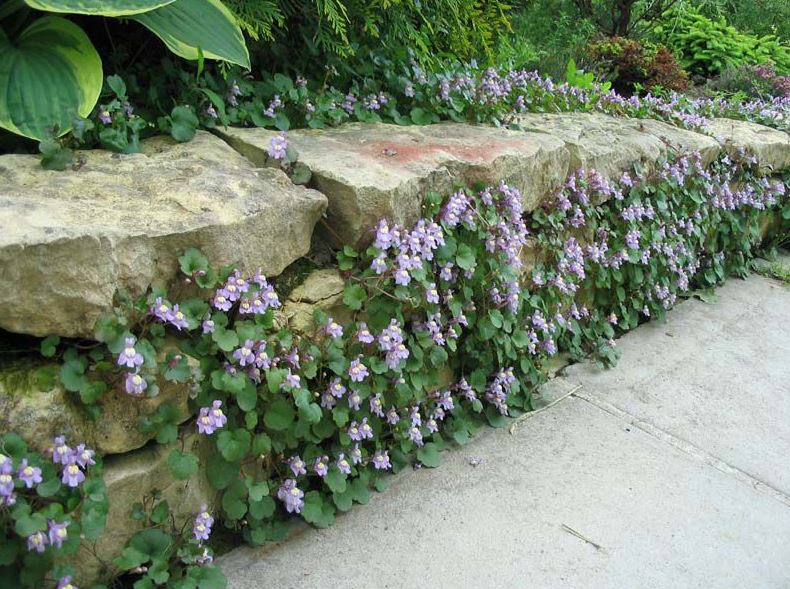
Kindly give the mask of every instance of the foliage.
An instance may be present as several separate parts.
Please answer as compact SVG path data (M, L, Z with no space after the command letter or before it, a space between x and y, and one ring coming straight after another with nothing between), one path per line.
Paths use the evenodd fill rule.
M747 64L758 65L771 62L780 74L790 74L790 46L781 44L773 35L758 37L740 32L735 28L727 24L723 18L714 20L691 8L681 11L676 11L665 14L666 23L656 28L655 33L661 39L673 50L686 70L706 77L719 74L729 66L735 67Z
M774 97L790 97L790 76L777 76L774 69L771 65L742 65L742 66L726 68L718 78L710 81L705 85L705 90L710 93L722 93L726 95L737 96L752 99L762 99Z
M96 463L93 452L81 444L73 449L66 446L64 438L56 438L54 446L46 456L30 451L24 441L14 433L7 433L0 438L0 572L9 586L43 587L45 580L69 579L74 574L73 559L82 541L96 540L103 530L108 507L105 485L101 478L101 465Z
M688 77L669 50L665 46L618 37L606 39L598 39L589 43L587 49L589 59L598 75L612 82L612 86L621 94L632 94L641 89L651 92L661 90L684 91L688 86Z
M439 55L451 55L461 59L481 58L491 61L499 37L509 31L509 6L501 0L442 0L419 3L402 0L264 0L228 0L228 6L237 16L245 30L256 40L257 56L253 61L267 69L275 68L284 73L298 73L319 76L324 72L314 66L348 67L348 58L358 56L362 61L369 50L385 47L391 58L409 47L422 65L434 63Z
M40 140L62 135L72 128L74 119L87 116L96 104L102 84L102 62L88 37L79 26L60 16L45 16L36 18L17 35L10 36L11 27L17 27L23 19L25 5L20 0L12 0L3 12L8 33L0 31L0 127L22 136ZM218 0L138 1L130 4L107 0L92 2L72 0L27 0L29 7L51 12L103 16L121 16L138 21L160 37L174 53L187 59L219 59L249 67L249 59L243 37L233 17Z
M707 16L715 19L726 18L728 22L739 30L758 36L775 35L784 43L790 42L790 4L785 0L698 0L689 4Z
M662 14L679 4L683 4L682 0L573 0L581 15L595 23L599 32L608 37L629 37L641 29L649 28L662 19Z

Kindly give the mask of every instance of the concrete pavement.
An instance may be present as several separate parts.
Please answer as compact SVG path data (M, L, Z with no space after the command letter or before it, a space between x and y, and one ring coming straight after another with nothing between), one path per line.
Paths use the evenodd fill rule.
M713 304L691 299L672 311L667 322L645 324L617 341L623 355L617 368L605 372L588 363L570 366L541 390L540 401L547 407L500 430L486 430L467 446L446 451L440 468L400 473L384 494L375 494L367 506L356 506L327 530L306 530L280 545L261 549L239 548L218 560L229 579L229 589L323 589L347 587L452 589L503 588L790 588L790 287L756 274L745 281L732 280L719 290ZM470 455L484 459L476 468L467 463Z

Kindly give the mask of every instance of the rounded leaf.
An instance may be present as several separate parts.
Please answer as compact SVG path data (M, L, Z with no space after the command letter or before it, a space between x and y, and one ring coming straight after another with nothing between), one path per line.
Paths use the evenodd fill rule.
M0 126L14 133L35 139L43 139L56 126L59 135L69 131L76 116L86 117L97 102L102 87L103 75L100 57L82 29L64 18L48 16L36 20L21 33L13 42L0 31Z
M222 60L237 64L249 69L250 65L249 54L242 33L232 13L218 0L178 0L171 4L130 17L142 24L162 39L171 51L187 60L198 60L200 51L207 58Z
M32 8L46 12L81 14L115 17L132 15L149 11L171 3L176 0L25 0L26 4Z

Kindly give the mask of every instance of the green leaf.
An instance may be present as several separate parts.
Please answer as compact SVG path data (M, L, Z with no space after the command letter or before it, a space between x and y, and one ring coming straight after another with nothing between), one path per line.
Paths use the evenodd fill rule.
M260 520L270 518L274 513L276 508L276 504L273 498L269 496L264 496L259 500L250 502L249 507L249 514L252 518Z
M85 33L75 24L61 17L46 16L34 20L13 42L0 29L0 123L0 127L17 134L39 140L45 139L55 126L57 136L70 130L76 117L87 117L96 103L101 92L103 77L101 59Z
M206 58L227 61L249 69L250 65L249 56L242 33L232 13L218 0L180 0L150 11L130 17L142 24L162 39L171 51L187 60L198 60L198 47Z
M187 276L192 277L194 273L200 271L207 272L209 269L208 259L196 248L190 248L178 259L181 271Z
M228 352L232 351L239 346L239 339L237 334L235 331L217 327L212 334L212 339L218 346L222 350Z
M268 435L262 433L255 436L252 446L252 453L256 455L264 455L268 454L271 450L271 440Z
M432 123L434 119L434 115L432 113L428 112L421 108L417 107L410 110L410 117L413 123L417 125L427 125Z
M229 486L232 482L238 478L240 466L239 463L226 462L220 454L211 454L207 460L206 470L206 474L210 484L216 489L221 490Z
M157 524L163 524L167 522L169 518L170 514L170 510L168 502L164 500L158 503L151 512L151 521Z
M246 429L237 429L232 431L225 430L219 433L217 440L217 447L225 460L229 462L236 462L244 458L249 449L251 441L251 435Z
M277 399L268 408L264 415L264 422L267 427L275 431L282 431L286 429L293 423L295 416L295 412L293 406L284 399Z
M60 336L48 336L42 340L40 347L40 351L43 356L49 358L55 355L56 349L60 342Z
M441 457L437 445L431 442L418 449L416 454L419 461L425 466L431 468L438 467L441 461Z
M176 449L173 449L168 458L168 464L171 474L178 480L185 480L189 478L198 471L198 457L191 453L183 453Z
M471 270L475 265L475 255L473 250L466 244L459 244L456 255L456 262L459 267L465 270Z
M368 296L367 293L363 287L357 284L348 284L344 290L343 299L344 304L353 310L358 310L362 308L363 302L367 300Z
M27 5L37 10L48 12L114 17L131 15L145 12L171 3L176 0L24 0Z
M191 108L187 106L177 106L172 109L170 117L170 134L177 142L186 142L192 140L196 134L196 130L199 124L199 120Z
M324 481L330 490L334 493L344 493L347 486L346 479L346 475L343 474L336 465L332 465L329 469L327 475L324 477Z

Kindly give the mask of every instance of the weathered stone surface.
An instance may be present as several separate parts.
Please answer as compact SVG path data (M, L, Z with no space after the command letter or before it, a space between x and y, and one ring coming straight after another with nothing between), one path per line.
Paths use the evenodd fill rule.
M282 319L291 330L307 334L313 334L317 331L313 315L315 309L321 309L341 325L351 320L352 311L345 306L342 300L345 282L336 269L319 269L310 273L302 284L293 290L284 304L281 313Z
M212 510L218 493L210 487L203 468L186 481L178 481L173 478L167 464L168 456L173 449L182 450L181 442L166 446L151 445L129 454L105 460L104 480L107 486L109 509L106 526L100 538L94 542L84 542L76 560L77 580L81 586L87 586L97 578L105 580L117 572L112 563L113 558L117 557L128 540L142 527L130 517L132 505L155 496L168 502L177 530L196 516L203 503ZM204 461L210 440L190 433L185 439L183 451L191 451Z
M55 435L64 435L71 444L83 443L103 454L124 453L141 447L154 436L138 431L138 417L153 413L162 403L170 403L176 407L182 422L189 417L186 386L161 380L159 396L151 398L130 396L123 391L121 381L112 385L100 396L101 417L92 421L76 399L51 378L59 368L56 364L35 364L29 361L20 361L0 369L0 431L18 433L34 450L41 451L51 446Z
M672 151L682 153L700 151L706 165L715 159L721 149L716 141L705 135L689 131L655 120L622 118L593 113L530 114L521 115L518 121L526 130L548 133L563 140L571 156L570 167L572 171L579 168L594 169L610 179L618 178L622 173L631 169L634 164L640 164L649 169L662 156Z
M177 276L177 257L190 247L198 247L216 264L232 264L251 271L260 267L271 276L308 251L312 229L326 208L326 198L318 192L293 185L282 172L271 169L259 170L225 143L207 132L199 132L190 143L178 144L163 136L143 141L141 154L122 155L98 150L86 153L87 163L77 171L52 172L41 169L36 155L4 155L0 162L0 329L37 335L90 336L97 316L110 310L116 293L123 290L138 296L151 285L163 285Z
M299 161L309 167L312 173L311 185L325 194L329 200L328 221L330 238L337 244L363 245L372 239L371 228L382 218L409 225L418 219L423 198L428 191L450 192L455 181L469 184L477 182L498 183L503 180L523 192L525 209L530 210L539 204L544 196L558 187L567 175L569 158L563 142L547 134L516 131L490 127L448 123L439 125L413 126L350 124L334 129L291 131L288 136L289 144L297 150ZM217 132L254 163L261 165L267 160L266 151L275 133L264 129L226 128Z
M770 168L776 172L784 171L790 169L790 135L784 132L754 123L723 118L711 120L706 131L723 145L731 145L744 148L755 155L761 165Z

